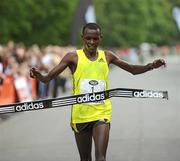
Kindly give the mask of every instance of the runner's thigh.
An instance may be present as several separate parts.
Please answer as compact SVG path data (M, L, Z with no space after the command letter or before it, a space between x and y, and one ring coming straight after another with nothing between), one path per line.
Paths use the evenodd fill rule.
M106 154L107 146L108 146L109 136L110 124L104 123L105 124L100 124L94 127L93 130L93 137L95 144L95 151L96 157L102 157L104 156L105 158Z
M75 132L75 136L76 142L79 152L81 159L87 158L91 158L91 154L92 142L92 132L90 131L86 132L82 132L78 133Z

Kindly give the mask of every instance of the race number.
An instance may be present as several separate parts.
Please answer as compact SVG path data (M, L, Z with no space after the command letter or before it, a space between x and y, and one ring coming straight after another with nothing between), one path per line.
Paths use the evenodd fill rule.
M81 94L90 93L105 91L106 89L106 82L103 80L98 80L92 79L94 80L90 79L82 79L80 82L80 92ZM99 101L97 102L92 102L87 104L101 104L105 102L103 101Z

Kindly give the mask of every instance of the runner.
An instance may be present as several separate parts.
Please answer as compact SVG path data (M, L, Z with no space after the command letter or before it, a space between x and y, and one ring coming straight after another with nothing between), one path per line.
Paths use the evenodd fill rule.
M60 62L60 63L45 75L41 74L37 68L30 68L30 76L36 79L45 83L58 76L62 71L68 67L71 71L72 75L73 93L75 95L77 94L90 93L102 91L109 89L109 82L108 78L109 70L109 65L113 64L133 74L134 75L144 73L153 69L161 67L167 65L163 59L159 59L155 60L151 63L144 65L133 65L126 62L120 59L111 51L107 51L99 50L98 47L100 43L102 38L101 27L95 23L88 23L83 27L82 32L83 48L78 50L67 53ZM72 128L74 132L76 141L80 156L80 161L91 161L92 140L94 140L95 150L95 157L96 161L106 161L106 153L108 145L110 126L110 122L112 111L111 103L109 99L97 102L80 104L76 104L72 106L71 123Z

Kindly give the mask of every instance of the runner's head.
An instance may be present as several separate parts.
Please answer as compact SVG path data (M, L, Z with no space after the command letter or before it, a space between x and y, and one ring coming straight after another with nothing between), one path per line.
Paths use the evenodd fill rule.
M101 27L95 23L89 23L85 25L82 30L82 37L84 45L84 49L90 53L96 53L98 47L101 41L102 36L101 31Z
M86 29L97 30L100 34L102 37L101 28L98 24L94 23L88 23L84 25L82 31L82 35L84 35L86 31Z

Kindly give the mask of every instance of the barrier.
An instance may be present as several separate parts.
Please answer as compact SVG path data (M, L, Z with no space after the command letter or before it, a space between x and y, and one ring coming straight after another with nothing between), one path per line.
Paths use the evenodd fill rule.
M4 84L0 85L0 105L5 104L12 103L16 102L16 91L14 85L14 81L12 76L6 76L4 80L3 78L3 83Z
M64 97L48 99L42 99L34 101L24 102L12 104L8 104L6 105L0 106L0 114L11 113L28 111L45 109L49 108L53 108L66 106L76 104L87 103L96 102L100 102L104 103L102 101L112 97L117 97L136 98L149 98L164 99L168 99L168 92L166 91L158 91L139 89L119 88L114 88L116 89L112 89L104 91L99 92L82 94Z

